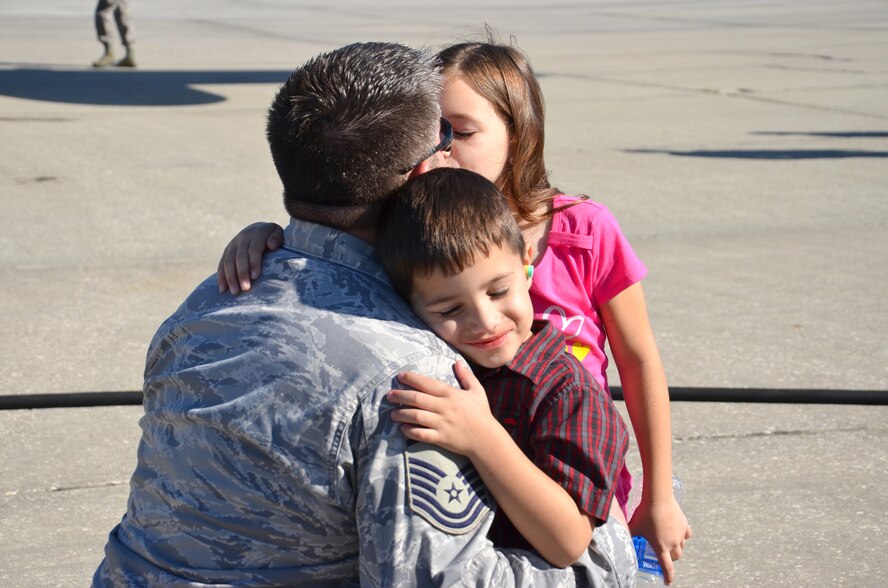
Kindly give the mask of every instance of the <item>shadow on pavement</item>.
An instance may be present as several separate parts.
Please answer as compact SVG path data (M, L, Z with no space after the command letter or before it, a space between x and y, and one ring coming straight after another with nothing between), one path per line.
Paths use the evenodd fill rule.
M750 133L754 135L779 136L804 136L834 138L888 138L888 131L844 131L800 132L778 131L758 131Z
M800 160L823 159L858 158L888 158L888 151L843 150L839 149L764 149L742 150L738 149L732 150L689 150L685 151L650 149L627 149L627 153L652 154L664 154L681 157L714 158L769 160Z
M24 99L75 104L121 106L180 106L209 104L224 101L225 97L191 86L198 85L227 84L282 84L292 71L150 71L117 69L65 70L28 67L0 70L0 95Z
M863 158L881 158L888 157L888 151L873 151L850 149L755 149L745 150L741 149L725 150L684 150L652 149L627 149L627 153L662 154L683 157L718 158L769 160L797 160L820 159ZM888 138L888 131L813 131L809 132L795 131L754 131L749 134L765 136L803 136L810 137L859 139Z

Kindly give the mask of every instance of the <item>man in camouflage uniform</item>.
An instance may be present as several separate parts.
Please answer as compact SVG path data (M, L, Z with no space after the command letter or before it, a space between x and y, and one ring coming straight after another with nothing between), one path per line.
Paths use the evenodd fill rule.
M458 357L420 322L392 289L372 245L379 201L409 176L446 163L439 141L439 77L427 55L396 44L354 44L316 58L294 72L276 96L269 113L268 136L291 218L283 248L265 257L262 276L248 294L236 298L218 291L215 278L207 279L160 328L150 346L145 374L143 431L127 512L110 536L93 586L185 586L208 585L271 586L618 586L615 573L632 555L614 547L612 529L604 525L594 544L573 569L555 569L529 551L495 550L485 536L493 518L492 504L469 461L428 445L408 443L388 414L392 407L384 400L398 371L413 370L458 385L451 369Z

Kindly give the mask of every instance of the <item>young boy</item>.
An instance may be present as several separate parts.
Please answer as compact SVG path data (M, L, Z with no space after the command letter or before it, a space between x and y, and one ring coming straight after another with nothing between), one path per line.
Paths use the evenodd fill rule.
M456 374L465 389L459 390L419 374L401 373L399 381L414 390L392 390L387 398L400 407L391 413L409 439L430 443L469 457L502 511L496 518L489 537L499 546L533 548L553 565L564 567L574 563L591 543L594 527L608 523L612 509L616 475L621 470L628 443L627 430L611 399L566 349L562 333L544 321L535 321L528 291L532 274L531 253L502 193L484 177L466 170L440 169L413 178L390 199L380 215L377 248L394 286L432 330L474 364L474 376L466 365L456 364ZM632 550L627 529L625 536L627 550Z

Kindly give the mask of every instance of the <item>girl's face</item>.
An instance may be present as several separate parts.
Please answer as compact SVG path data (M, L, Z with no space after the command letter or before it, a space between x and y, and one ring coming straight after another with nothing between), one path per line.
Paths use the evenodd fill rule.
M509 133L505 123L498 114L491 103L472 89L459 74L446 75L441 97L442 116L450 121L453 127L453 137L449 166L471 170L496 183L502 173L509 158Z

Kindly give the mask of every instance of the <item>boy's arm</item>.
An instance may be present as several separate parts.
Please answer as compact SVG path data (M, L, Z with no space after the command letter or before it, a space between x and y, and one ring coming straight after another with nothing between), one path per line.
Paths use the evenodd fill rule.
M486 435L477 437L475 450L467 454L499 505L525 539L548 561L554 565L564 567L573 564L590 544L595 524L588 515L580 510L574 500L565 489L540 470L515 444L505 429L497 423L496 427L490 427Z
M393 390L387 397L392 403L409 406L393 412L392 419L401 422L405 435L409 438L437 445L455 453L465 455L470 459L490 492L518 530L547 561L559 567L571 566L583 553L591 542L594 524L564 489L530 461L491 414L485 392L466 365L458 363L455 370L465 390L457 389L437 380L413 373L400 374L399 381L417 390Z
M619 547L608 541L593 544L569 569L553 567L537 554L528 550L495 548L487 537L495 513L484 507L479 511L465 506L487 502L469 459L426 444L409 442L391 419L392 407L383 398L391 385L386 377L371 395L362 401L349 432L344 436L340 453L346 463L342 464L348 484L342 488L347 495L354 491L356 521L360 532L360 572L362 586L495 586L499 588L537 587L542 588L612 585L616 572L612 563L619 560ZM405 369L430 374L456 385L448 358L437 356L418 360ZM456 502L449 501L455 483L460 492ZM435 469L441 477L436 481L426 475ZM429 483L437 487L437 497L428 493ZM428 515L429 506L437 507L437 516Z

